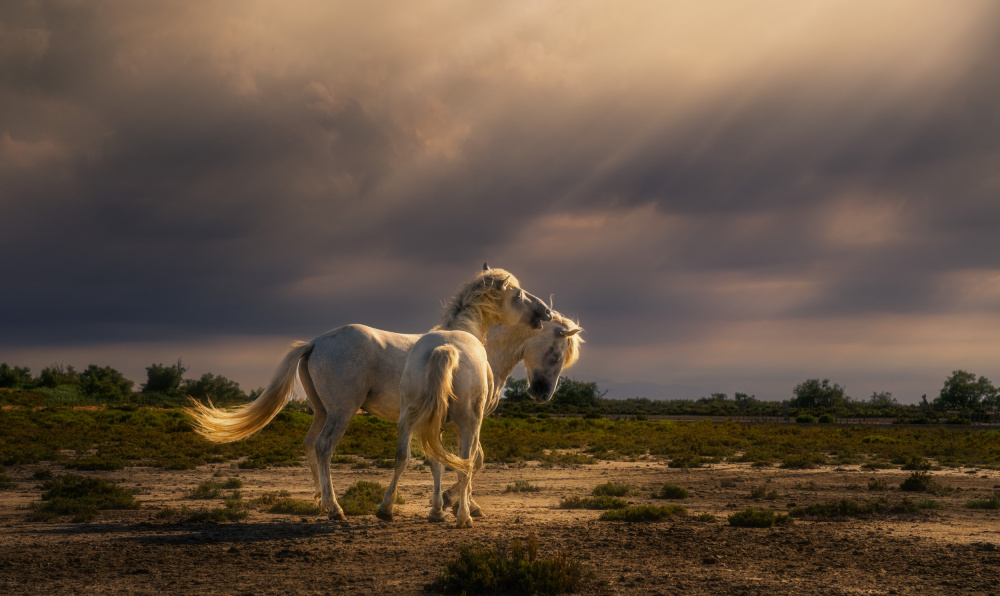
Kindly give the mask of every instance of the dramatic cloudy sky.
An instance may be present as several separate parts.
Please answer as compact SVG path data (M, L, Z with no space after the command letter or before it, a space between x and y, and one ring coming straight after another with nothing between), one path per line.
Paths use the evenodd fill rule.
M962 368L1000 381L1000 6L991 0L843 2L406 2L253 1L145 2L14 0L0 4L0 360L39 369L51 363L112 365L142 383L146 365L183 359L195 373L225 374L249 388L264 384L289 343L353 321L407 333L425 331L437 322L442 302L486 260L515 272L524 286L582 322L587 342L574 378L598 381L616 396L695 397L719 390L784 400L806 378L831 378L857 399L885 390L907 403L938 392L950 371Z

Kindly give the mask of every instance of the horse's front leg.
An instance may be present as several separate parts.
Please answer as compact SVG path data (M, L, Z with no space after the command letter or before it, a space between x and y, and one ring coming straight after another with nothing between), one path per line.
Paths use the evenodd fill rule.
M382 502L376 512L377 517L385 521L393 521L393 512L399 480L408 465L410 456L410 445L412 434L412 428L404 412L400 417L397 450L396 454L394 475L389 487L386 491Z
M431 499L431 510L428 520L434 522L443 522L446 518L444 511L445 502L441 490L441 482L444 471L444 465L432 458L428 458L431 469L434 489Z

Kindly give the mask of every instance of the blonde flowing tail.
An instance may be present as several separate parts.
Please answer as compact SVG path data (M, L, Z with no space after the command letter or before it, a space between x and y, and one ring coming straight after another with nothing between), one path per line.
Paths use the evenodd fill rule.
M210 441L224 443L236 441L247 437L257 432L267 425L281 410L289 399L296 379L296 372L299 361L310 354L313 349L312 343L294 342L290 351L286 354L265 391L253 402L230 409L215 408L211 403L204 405L192 399L192 407L183 410L194 418L195 431Z
M474 467L474 460L461 458L448 451L441 442L441 430L448 411L449 403L454 399L453 388L453 377L459 363L459 352L454 346L446 345L434 349L428 361L425 380L425 390L422 397L423 401L416 410L409 410L408 415L413 429L425 454L430 457L455 470L472 474Z

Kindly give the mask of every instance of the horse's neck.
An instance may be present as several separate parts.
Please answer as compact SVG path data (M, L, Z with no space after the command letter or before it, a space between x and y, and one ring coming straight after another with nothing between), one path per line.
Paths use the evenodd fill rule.
M518 326L496 325L489 330L486 343L486 349L489 363L494 375L497 394L501 390L505 381L513 371L518 362L523 358L525 344L532 334L528 331Z
M443 330L461 330L469 333L476 337L480 342L485 344L487 340L487 334L491 324L490 322L484 321L477 317L472 313L466 311L462 311L452 318L436 328Z

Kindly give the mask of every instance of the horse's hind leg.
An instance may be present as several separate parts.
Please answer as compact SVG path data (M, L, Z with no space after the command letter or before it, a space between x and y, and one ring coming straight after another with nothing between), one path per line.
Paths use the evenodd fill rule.
M412 435L412 428L405 413L401 413L398 432L398 440L394 475L389 487L384 494L384 498L376 512L377 517L385 521L392 521L394 504L396 498L399 479L408 465L410 456L410 443Z
M457 496L460 483L456 482L448 490L443 493L443 507L452 507L453 513L457 513ZM471 497L471 483L474 477L470 479L470 516L481 518L485 517L481 507ZM474 474L478 474L484 468L484 457L481 442L477 447L475 462L475 469Z
M320 409L314 408L314 419L307 435L304 441L304 445L307 461L309 465L313 480L315 489L314 496L315 502L319 503L321 499L321 484L319 474L316 451L316 441L325 425L327 417L325 409Z
M459 472L459 483L456 515L457 519L456 528L462 528L473 527L470 511L471 487L472 474ZM459 432L461 440L461 459L467 459L474 457L479 443L479 428L482 422L480 417L473 428L464 433Z
M431 510L428 520L434 522L443 522L446 518L443 508L445 507L445 501L441 489L441 481L444 470L444 465L430 457L429 459L433 480L434 489L431 500Z
M321 496L319 505L322 509L328 512L331 519L346 520L343 510L336 501L331 479L330 462L333 450L347 429L351 416L337 416L328 414L325 422L314 443L315 457Z

